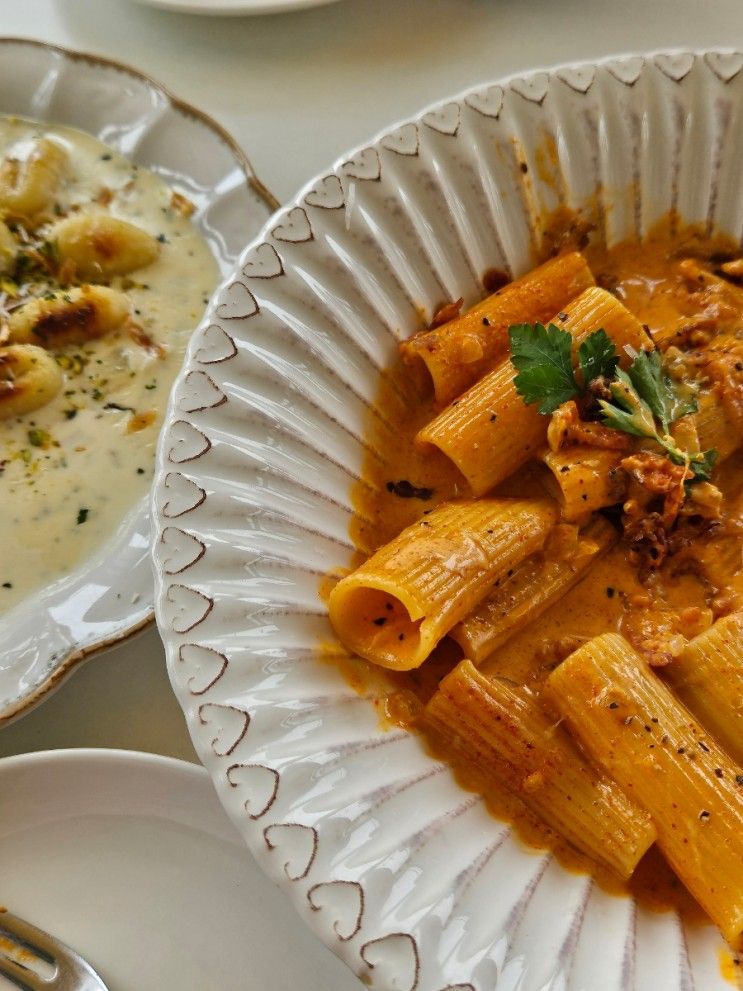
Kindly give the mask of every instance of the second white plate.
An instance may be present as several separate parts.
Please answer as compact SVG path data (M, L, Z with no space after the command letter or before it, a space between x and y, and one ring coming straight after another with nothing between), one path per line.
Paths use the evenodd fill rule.
M287 12L339 2L336 0L211 0L153 0L134 0L141 4L184 13L218 16L243 15L255 15Z
M68 750L27 755L0 760L0 902L13 912L50 931L82 953L115 991L246 991L269 988L273 991L350 991L359 986L343 965L300 924L286 900L253 862L219 804L206 772L195 765L152 755L110 750ZM0 976L0 988L15 989Z

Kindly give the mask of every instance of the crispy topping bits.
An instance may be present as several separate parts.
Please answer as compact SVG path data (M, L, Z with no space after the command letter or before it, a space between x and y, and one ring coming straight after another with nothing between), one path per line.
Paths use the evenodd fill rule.
M414 498L426 501L431 499L434 493L433 488L415 486L409 481L405 479L397 481L388 481L386 484L387 491L400 498Z
M441 326L458 317L464 302L461 296L458 300L442 305L437 309L429 326L431 330Z

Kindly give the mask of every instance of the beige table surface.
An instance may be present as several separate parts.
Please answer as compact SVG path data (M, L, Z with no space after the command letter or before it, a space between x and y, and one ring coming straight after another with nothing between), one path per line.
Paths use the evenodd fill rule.
M228 127L247 150L260 176L282 201L348 147L355 146L397 118L411 114L425 104L480 81L536 67L609 54L674 47L743 46L743 3L739 0L350 0L300 13L254 18L207 18L168 13L117 0L0 0L0 34L32 37L122 59L159 78L177 94L207 111ZM0 756L41 749L75 746L124 747L195 759L179 710L169 689L161 644L152 627L132 641L90 661L43 706L0 732Z

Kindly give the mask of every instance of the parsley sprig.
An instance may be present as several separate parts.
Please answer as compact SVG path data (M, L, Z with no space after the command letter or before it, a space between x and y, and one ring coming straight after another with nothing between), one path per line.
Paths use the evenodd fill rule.
M578 358L582 384L577 381L572 363L572 336L555 325L536 324L513 325L509 329L512 362L519 373L514 380L517 390L527 404L539 403L539 413L550 414L566 401L583 394L589 382L598 377L612 378L619 362L613 342L602 328L587 338L579 347Z
M601 399L599 403L605 426L638 437L654 441L674 464L685 465L692 471L694 481L709 479L717 457L715 449L691 455L679 447L670 433L670 425L681 417L696 412L697 404L693 395L685 394L664 372L659 351L632 353L633 360L626 372L620 368L615 346L603 329L597 330L582 342L578 350L578 377L573 367L572 356L573 338L569 333L550 323L547 327L539 323L514 325L509 328L511 360L517 371L514 381L517 390L527 404L539 404L539 412L547 416L568 400L584 396L591 381L601 377L608 386L613 400Z

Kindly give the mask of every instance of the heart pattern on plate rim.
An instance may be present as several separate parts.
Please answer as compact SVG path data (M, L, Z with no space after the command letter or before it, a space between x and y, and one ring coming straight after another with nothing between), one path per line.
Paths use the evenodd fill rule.
M231 755L246 735L250 724L250 717L248 713L236 706L217 703L203 703L198 708L197 715L199 723L208 729L209 735L213 734L210 744L213 753L218 757L226 757Z
M199 696L204 694L215 685L224 674L228 666L227 657L213 648L193 643L184 643L179 647L178 658L183 667L183 677L190 693L194 696Z
M263 834L268 849L284 859L283 870L288 879L295 882L303 879L309 874L317 854L318 838L317 830L313 827L296 823L276 823L265 828Z
M271 232L273 237L279 241L298 244L314 240L314 235L306 211L300 207L295 207L286 214L278 225Z
M233 339L220 325L212 323L203 330L200 335L200 344L195 353L195 359L201 364L216 364L233 358L237 353L237 347Z
M249 251L243 262L242 272L247 278L266 279L272 279L285 274L282 260L273 245L267 242L262 242Z
M217 306L215 312L220 319L229 320L240 320L249 318L259 313L258 303L249 288L243 283L239 281L234 281L223 291L222 300Z

